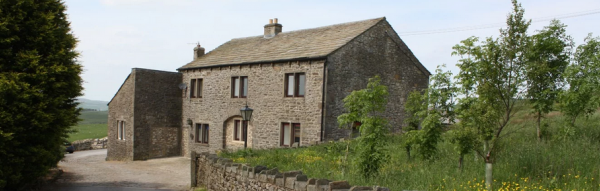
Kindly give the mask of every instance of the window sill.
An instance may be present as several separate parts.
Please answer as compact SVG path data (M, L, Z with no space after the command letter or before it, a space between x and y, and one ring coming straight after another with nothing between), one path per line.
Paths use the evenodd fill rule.
M232 143L244 144L244 141L237 140L233 140Z
M209 143L204 143L194 142L194 145L196 145L208 147L209 145Z

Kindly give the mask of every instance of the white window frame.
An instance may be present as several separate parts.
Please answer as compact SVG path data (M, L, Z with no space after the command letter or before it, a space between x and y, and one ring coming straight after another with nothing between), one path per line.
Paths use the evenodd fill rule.
M301 126L300 127L300 133L299 138L300 136L300 141L298 142L298 146L300 146L302 137L301 136L302 131L302 127L301 123L285 122L281 122L280 131L280 146L285 147L291 147L295 142L295 125ZM290 127L289 138L288 143L286 143L285 138L285 129L284 124L288 124Z
M118 140L125 140L125 122L123 121L117 120L117 130L118 128L117 134Z

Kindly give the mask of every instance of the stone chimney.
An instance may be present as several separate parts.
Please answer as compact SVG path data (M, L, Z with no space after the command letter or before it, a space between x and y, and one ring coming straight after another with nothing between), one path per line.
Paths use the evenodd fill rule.
M194 59L192 60L197 60L197 59L205 54L205 49L202 47L201 47L199 43L198 43L196 47L194 49Z
M269 19L269 24L265 25L264 28L264 38L271 38L282 32L282 25L278 23L278 19L276 18L274 19Z

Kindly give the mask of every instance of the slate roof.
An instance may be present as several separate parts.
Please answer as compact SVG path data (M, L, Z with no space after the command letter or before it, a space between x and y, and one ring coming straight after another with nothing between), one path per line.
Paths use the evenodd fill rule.
M178 70L223 65L265 62L269 62L285 60L319 58L324 57L330 54L381 21L386 19L385 17L373 19L339 24L316 28L292 31L279 33L274 37L265 39L263 35L250 37L233 39L225 43L208 53L178 69Z

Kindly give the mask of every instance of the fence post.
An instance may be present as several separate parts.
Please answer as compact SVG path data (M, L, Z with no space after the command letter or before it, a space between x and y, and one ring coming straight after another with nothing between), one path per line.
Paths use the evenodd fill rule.
M193 151L191 153L191 161L190 165L191 177L191 187L195 187L197 186L196 177L196 170L197 172L196 166L197 160L196 153L197 152Z

